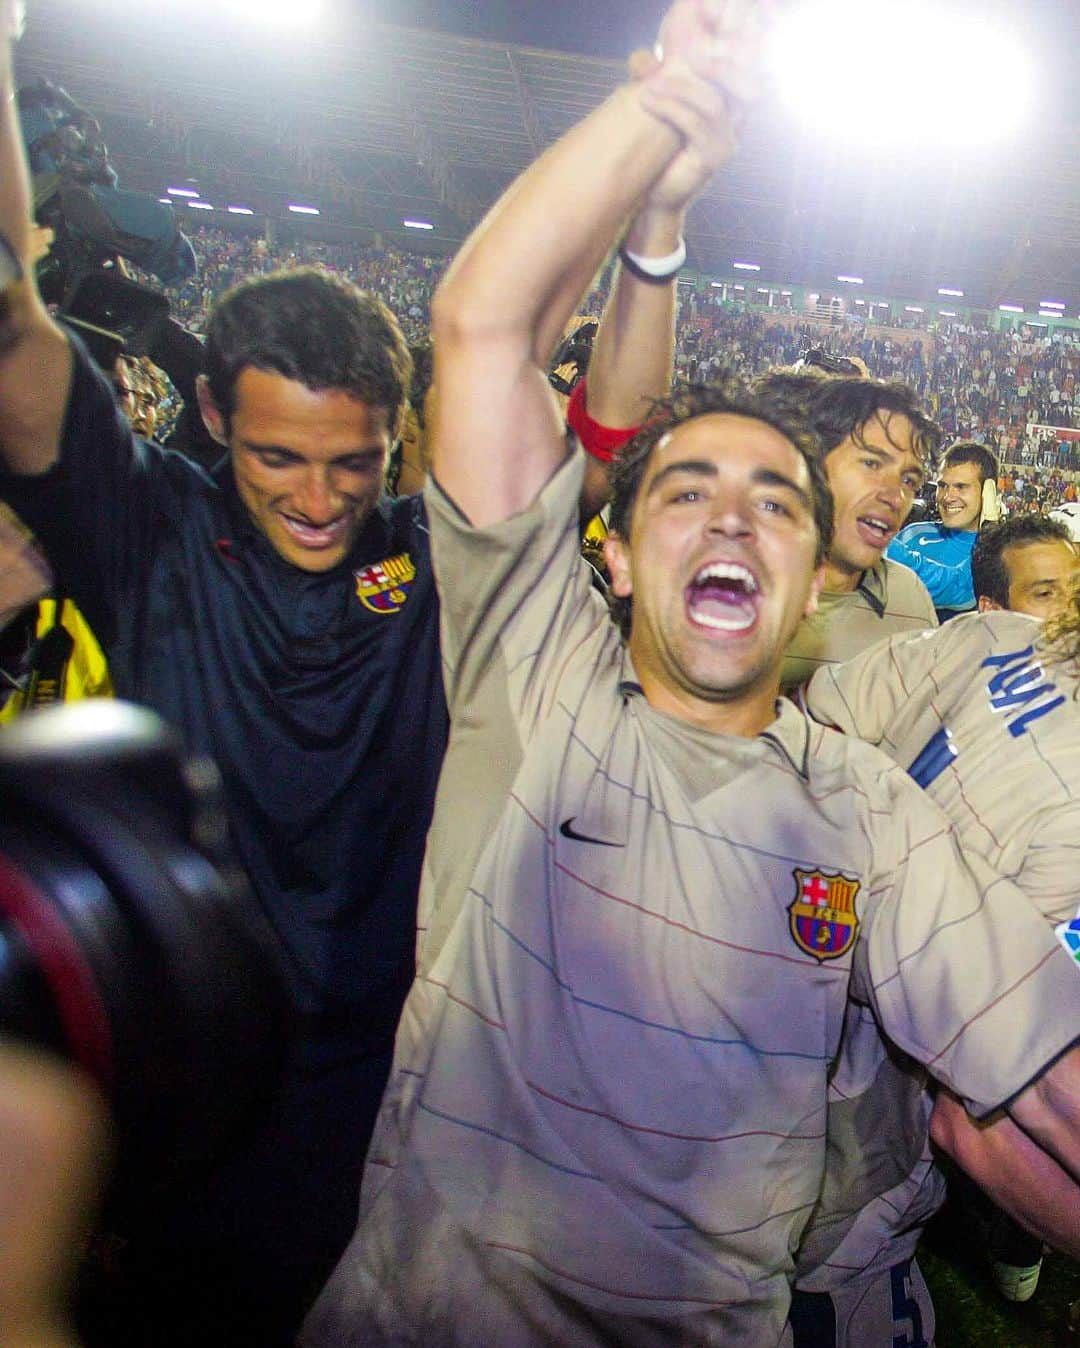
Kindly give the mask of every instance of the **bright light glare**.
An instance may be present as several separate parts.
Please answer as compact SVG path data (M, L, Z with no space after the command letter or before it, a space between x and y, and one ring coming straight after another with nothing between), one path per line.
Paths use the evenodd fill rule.
M1017 36L984 15L962 14L936 0L804 0L777 20L768 57L780 98L802 125L831 138L871 144L973 146L997 143L1022 123L1028 110L1033 84L1031 62ZM986 98L972 96L972 82L987 78L1004 81L1006 96Z
M186 202L189 208L195 209L212 211L214 208L211 203L196 200Z
M836 277L837 281L851 284L860 285L864 284L863 278L850 275L839 275Z
M429 231L434 229L434 224L430 222L413 219L405 219L402 224L408 228L420 230L425 230Z
M292 204L288 204L288 210L293 213L316 216L322 214L318 208L306 205Z
M1019 313L1023 314L1024 310L1023 307L1009 304L999 304L999 310L1004 312Z
M759 264L736 261L732 264L734 269L747 271L758 272L762 269Z
M964 291L959 289L953 288L942 287L938 289L937 293L942 296L955 297L964 297Z
M195 190L186 188L174 187L170 187L166 189L169 196L188 198L198 198L200 194Z
M256 212L251 208L240 206L231 205L227 207L228 213L247 216L252 216Z
M248 21L259 26L272 25L279 27L297 27L314 23L320 16L321 5L319 0L224 0L223 7L225 13Z
M1053 309L1064 310L1066 306L1064 303L1055 301L1040 301L1040 307L1044 309Z

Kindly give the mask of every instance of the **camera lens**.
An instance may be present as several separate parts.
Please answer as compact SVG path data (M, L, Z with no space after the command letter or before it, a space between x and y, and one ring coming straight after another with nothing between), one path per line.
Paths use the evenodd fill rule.
M29 1041L73 1059L95 1079L111 1105L117 1132L116 1194L178 1182L218 1161L256 1123L273 1092L289 1045L289 1001L277 948L241 874L230 864L216 769L206 760L185 758L175 737L152 713L124 703L102 700L72 704L25 716L0 735L0 1033Z

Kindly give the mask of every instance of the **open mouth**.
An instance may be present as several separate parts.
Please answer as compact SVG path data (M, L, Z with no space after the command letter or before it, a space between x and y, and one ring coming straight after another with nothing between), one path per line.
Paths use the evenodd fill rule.
M861 537L872 547L884 549L891 540L896 532L894 526L888 521L881 517L871 515L857 518L857 527Z
M742 564L730 562L712 562L701 568L686 588L685 596L688 615L695 624L716 631L728 633L744 633L756 623L758 614L758 584L752 572Z
M290 516L281 513L280 517L288 533L303 547L315 549L329 548L339 543L348 531L349 515L343 515L328 524L315 526Z

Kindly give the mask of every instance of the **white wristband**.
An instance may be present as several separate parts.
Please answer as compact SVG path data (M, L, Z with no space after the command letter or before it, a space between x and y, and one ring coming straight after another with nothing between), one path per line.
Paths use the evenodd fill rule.
M680 270L687 260L687 250L685 239L681 237L673 253L659 257L648 257L632 252L624 243L620 248L620 255L637 269L658 280L670 279Z

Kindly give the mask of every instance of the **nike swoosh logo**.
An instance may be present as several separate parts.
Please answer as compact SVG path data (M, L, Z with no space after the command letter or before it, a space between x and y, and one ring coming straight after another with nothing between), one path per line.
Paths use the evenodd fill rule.
M920 536L916 542L915 546L925 546L943 543L945 540L939 537L931 536Z
M569 839L604 846L620 848L625 844L596 838L579 833L572 827L576 817L571 816L560 825L559 831L562 836Z

